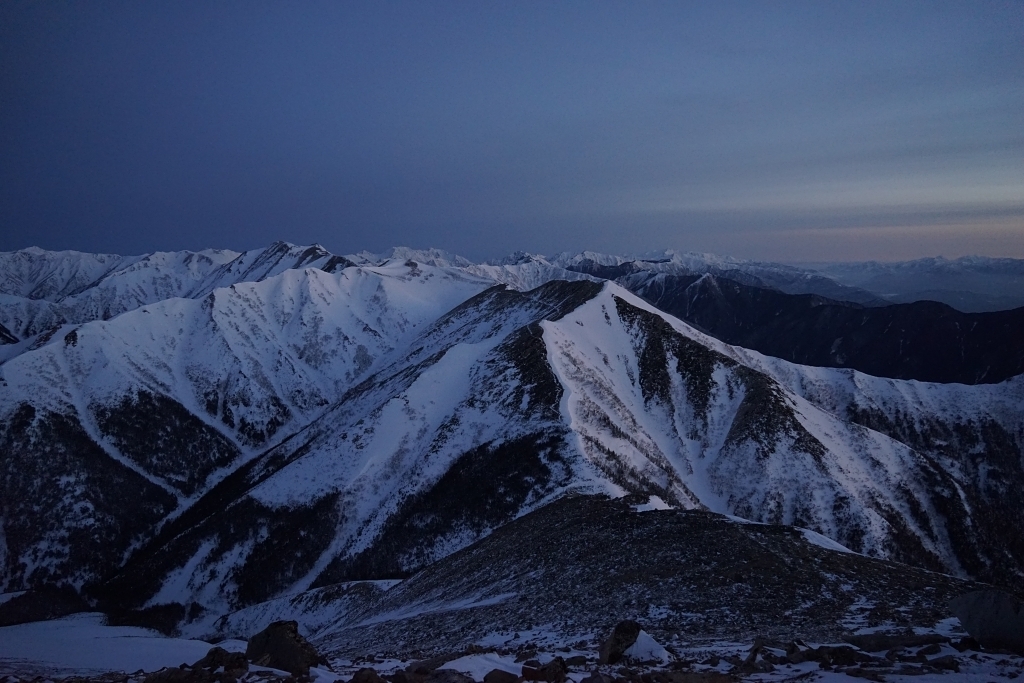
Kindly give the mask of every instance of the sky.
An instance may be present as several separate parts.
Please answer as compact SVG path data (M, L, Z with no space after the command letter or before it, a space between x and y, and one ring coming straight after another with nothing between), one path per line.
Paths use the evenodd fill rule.
M0 252L33 246L126 254L211 247L242 250L284 240L345 253L400 245L443 248L477 260L521 250L546 254L587 249L627 254L667 248L777 261L888 260L973 254L1024 258L1024 2L826 2L572 2L387 2L219 2L85 2L0 1Z

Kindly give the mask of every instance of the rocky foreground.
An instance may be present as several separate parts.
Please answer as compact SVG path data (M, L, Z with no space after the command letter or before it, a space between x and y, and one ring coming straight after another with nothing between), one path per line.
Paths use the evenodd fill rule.
M726 642L752 644L756 639L785 645L793 641L836 643L852 632L928 629L953 616L948 603L962 594L988 588L983 584L850 552L818 534L790 526L751 523L706 511L655 509L645 499L578 496L555 501L498 529L484 539L437 562L383 591L359 583L315 590L230 614L217 623L216 638L247 638L274 620L293 619L303 624L317 649L339 659L355 659L370 654L397 661L431 658L485 644L517 651L521 646L552 650L581 642L594 651L620 620L636 620L663 646L679 652Z
M707 512L657 509L656 501L568 496L519 519L403 581L369 581L335 585L269 601L211 621L181 624L186 634L222 644L194 663L153 671L69 677L33 667L0 666L0 683L69 680L111 683L229 683L270 680L376 683L567 683L677 683L749 680L837 680L845 676L880 681L924 676L987 681L1024 675L1024 606L1015 596L982 584L853 553L806 529L752 523Z
M1024 648L1016 654L988 643L983 646L973 637L932 632L872 633L847 636L846 642L821 645L794 640L787 643L757 639L751 644L719 643L707 648L673 651L662 646L635 621L624 620L593 650L585 641L546 651L525 643L515 648L470 647L464 651L411 662L379 660L374 657L329 661L299 634L297 622L275 622L249 640L244 653L213 647L206 656L190 665L131 673L113 672L100 675L61 678L31 671L0 673L0 683L203 683L298 683L347 681L351 683L707 683L724 683L743 680L837 680L847 677L878 681L914 679L972 680L1015 679L1024 674ZM1000 643L1020 646L1020 631L1016 631L1016 643ZM983 627L979 633L991 636Z

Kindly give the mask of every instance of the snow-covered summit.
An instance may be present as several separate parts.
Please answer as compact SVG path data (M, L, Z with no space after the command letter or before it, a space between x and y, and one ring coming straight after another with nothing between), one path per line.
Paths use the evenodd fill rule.
M675 250L667 249L634 254L609 254L593 251L571 252L562 252L547 258L551 263L565 267L577 265L587 262L608 266L613 266L634 262L656 268L660 265L667 264L692 268L705 268L714 266L752 264L757 262L748 261L706 253L690 252L679 252Z
M428 265L439 267L463 267L472 265L471 261L459 255L438 248L418 249L403 246L398 246L384 252L376 253L365 251L347 255L346 258L359 265L377 265L390 260L410 260Z
M550 260L541 255L519 250L500 258L486 260L482 265L502 266L507 265L519 265L532 262L541 262L550 263Z

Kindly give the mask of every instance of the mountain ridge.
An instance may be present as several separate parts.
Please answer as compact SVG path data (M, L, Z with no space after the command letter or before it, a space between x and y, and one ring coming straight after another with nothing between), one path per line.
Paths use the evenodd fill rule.
M747 285L714 275L682 276L663 274L633 273L615 278L619 283L651 303L724 341L805 365L824 367L849 367L875 376L945 383L997 383L1024 372L1024 307L1000 312L962 313L942 303L926 301L866 307L853 302L837 301L814 294L793 295Z
M67 323L0 363L0 464L3 590L69 583L120 609L178 603L210 618L284 594L355 580L402 578L569 494L654 496L669 505L812 529L860 553L1010 586L1024 575L1024 539L1013 522L1024 488L1024 377L977 385L927 383L874 377L851 370L803 366L719 341L613 282L523 254L500 264L453 265L450 253L430 252L431 266L408 250L360 266L319 249L285 245L229 259L196 282L241 280L194 298L170 298L81 323Z

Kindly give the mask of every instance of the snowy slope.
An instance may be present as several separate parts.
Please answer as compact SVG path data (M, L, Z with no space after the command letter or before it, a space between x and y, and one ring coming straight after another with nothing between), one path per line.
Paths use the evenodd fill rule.
M381 355L391 350L422 325L488 285L486 281L439 269L410 267L399 261L370 269L353 268L331 275L317 269L291 270L268 280L216 290L203 299L169 299L108 321L98 321L69 329L61 338L5 364L0 375L7 388L0 404L8 408L27 397L38 408L57 409L66 404L80 408L109 404L141 390L168 394L196 413L206 412L219 421L238 441L261 446L269 422L292 426L285 415L309 416L338 399ZM233 408L234 418L225 413L225 406ZM242 423L251 425L248 434Z
M267 280L217 290L201 300L171 299L109 319L61 329L50 343L20 355L0 367L0 418L8 456L4 461L6 551L6 581L27 579L31 572L71 562L67 529L92 525L118 527L117 513L97 522L97 508L116 507L116 499L100 503L94 486L74 485L75 477L87 477L77 459L56 467L41 482L36 467L41 439L68 456L87 447L105 468L116 468L121 482L137 481L161 506L152 513L158 517L186 504L256 450L295 431L336 400L385 356L442 313L490 284L459 272L392 262L376 268L350 268L332 275L317 269L291 270ZM40 508L32 498L53 498L56 507ZM111 539L98 534L84 543L108 543ZM47 482L68 480L56 490ZM16 569L28 556L27 569Z
M164 544L140 566L130 567L125 580L138 591L140 574L149 578L153 593L138 599L160 601L194 599L223 608L265 599L281 589L306 587L365 572L400 573L463 546L551 493L568 475L558 448L563 430L551 391L557 390L549 373L531 379L530 372L543 372L544 352L534 321L572 306L599 289L593 284L566 289L566 283L555 283L525 295L496 286L450 312L413 341L399 359L352 389L337 405L287 442L263 455L241 480L215 493L218 497L239 496L227 507L228 515L209 516L190 529L174 529L177 539ZM285 555L268 550L281 545L293 546ZM381 538L397 552L380 553ZM258 571L253 557L264 558Z
M613 476L618 471L637 481L631 488L652 484L664 490L663 498L756 520L808 527L862 553L927 562L957 573L960 561L930 500L932 465L917 452L883 435L849 423L785 389L769 374L733 361L738 352L708 339L622 291L609 295L615 302L593 301L545 330L550 336L553 363L566 389L565 411L586 457ZM924 519L915 518L914 508L929 510ZM582 339L572 325L589 330ZM610 315L614 302L619 320Z
M267 248L240 253L223 250L157 252L142 256L93 255L76 252L48 252L36 249L0 254L0 273L4 278L0 291L0 323L24 343L18 352L44 341L58 326L108 319L139 307L175 297L202 298L217 289L245 282L257 282L292 269L314 267L331 272L352 264L316 245L304 247L278 242ZM11 349L0 349L0 363L17 354Z
M110 677L112 671L135 672L142 670L154 671L164 667L176 667L183 662L195 662L204 656L213 645L200 640L168 638L153 630L135 627L106 625L105 615L98 613L80 613L56 620L23 624L0 628L0 665L11 680L29 671L43 679L58 680L74 677L80 679ZM239 644L244 652L244 643L221 643L234 652Z
M127 257L109 254L92 254L72 251L50 252L35 247L14 252L0 253L0 293L27 298L55 301L89 287L114 270L137 261L141 257Z

